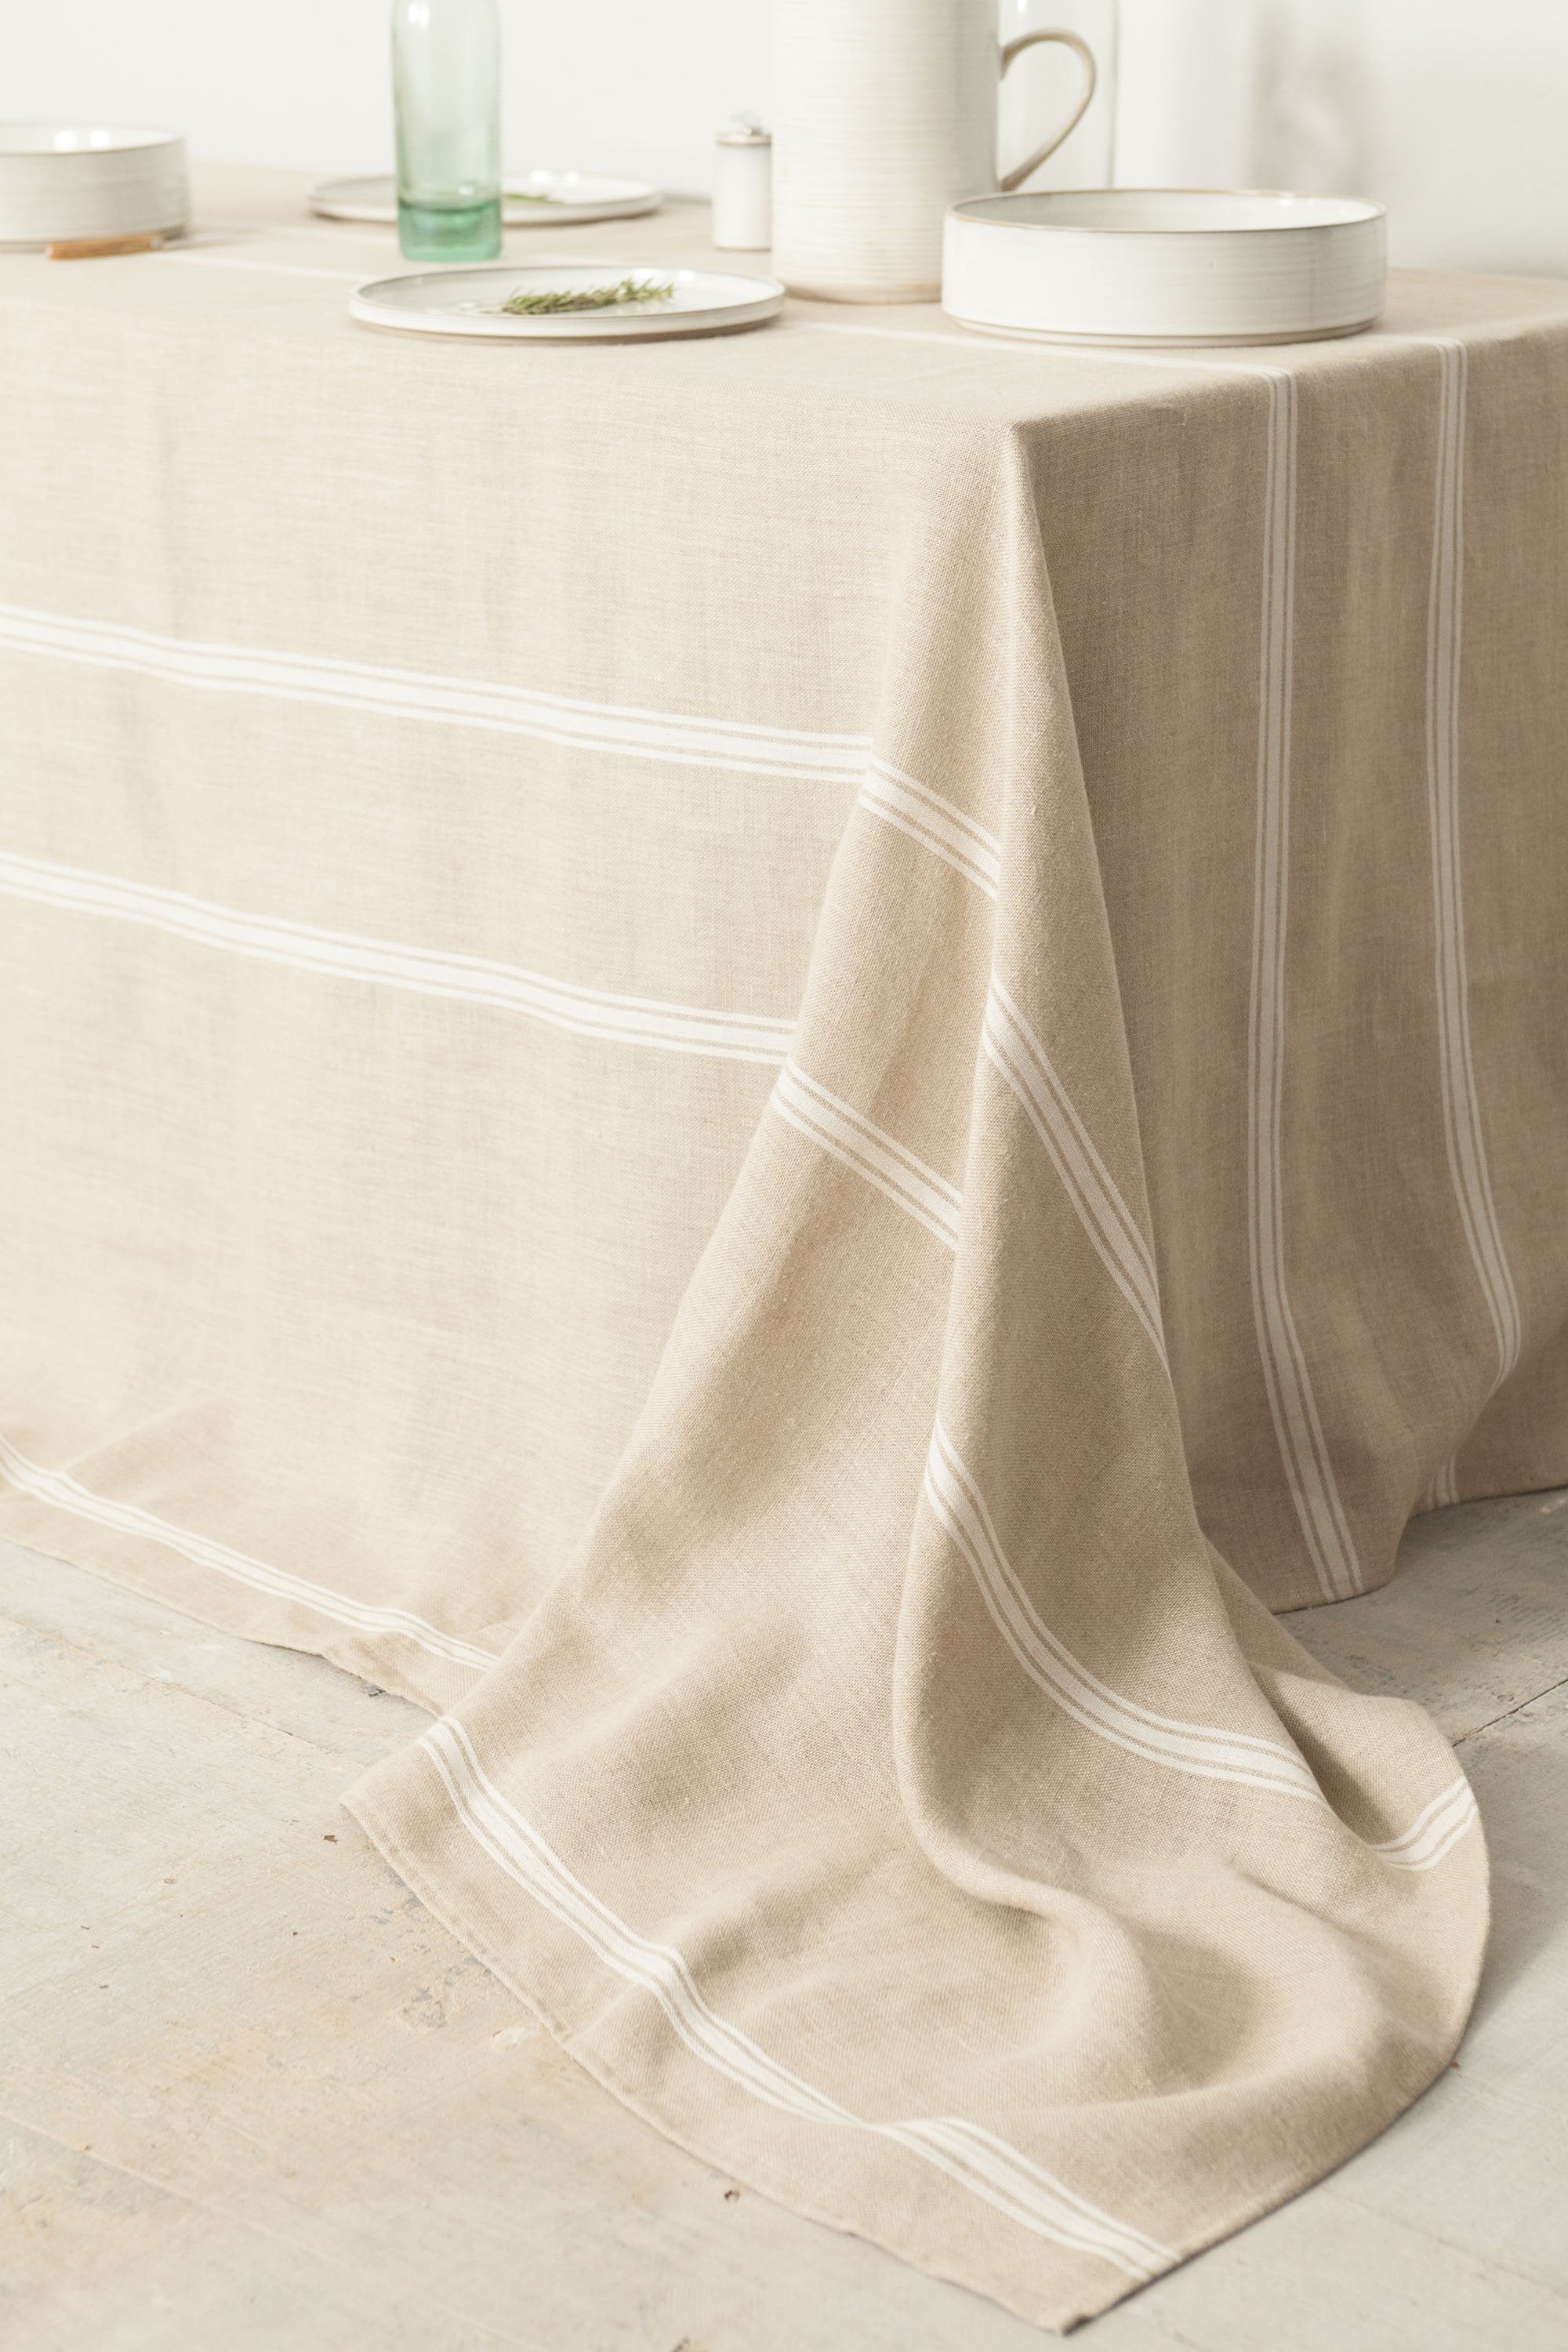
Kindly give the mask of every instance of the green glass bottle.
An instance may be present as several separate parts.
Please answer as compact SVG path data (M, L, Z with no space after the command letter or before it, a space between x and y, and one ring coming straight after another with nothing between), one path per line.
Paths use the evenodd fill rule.
M427 261L482 261L501 253L500 38L497 0L394 0L392 31L400 248L405 257Z

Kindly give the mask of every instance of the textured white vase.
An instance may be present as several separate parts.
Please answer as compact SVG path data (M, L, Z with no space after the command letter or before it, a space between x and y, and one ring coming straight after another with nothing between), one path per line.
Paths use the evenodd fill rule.
M1065 143L1100 95L1102 118L1113 98L1116 0L1067 0L1067 13L1089 9L1092 40L1069 23L1020 30L1005 43L998 41L997 0L775 0L773 266L792 291L841 300L934 300L941 286L942 217L951 202L995 191L998 80L1021 56L1048 49L1077 75L1046 139L1000 179L1003 190L1016 189Z
M994 188L998 54L995 0L775 0L773 256L774 271L794 292L845 300L904 301L934 299L940 289L943 215L950 201Z

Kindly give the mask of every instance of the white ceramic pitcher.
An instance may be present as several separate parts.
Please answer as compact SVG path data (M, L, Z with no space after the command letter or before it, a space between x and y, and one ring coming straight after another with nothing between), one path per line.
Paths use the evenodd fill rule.
M1016 187L1068 136L1094 96L1098 67L1089 47L1077 33L1046 27L999 45L996 0L775 0L773 268L793 292L827 299L884 302L935 299L940 289L942 223L947 205L963 196ZM999 78L1023 51L1043 42L1060 42L1081 59L1085 84L1077 107L1025 161L1002 177L995 160Z

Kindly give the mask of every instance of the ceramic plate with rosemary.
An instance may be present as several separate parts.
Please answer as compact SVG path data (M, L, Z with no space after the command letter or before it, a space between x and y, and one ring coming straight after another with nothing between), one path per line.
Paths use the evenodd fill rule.
M503 193L503 221L507 227L565 226L637 215L657 210L663 199L658 187L633 179L535 170L506 173ZM310 208L321 217L395 226L397 217L395 182L389 176L336 180L320 184L310 193Z
M492 265L401 276L361 285L350 299L351 314L368 326L458 336L561 341L645 340L725 332L769 320L782 309L785 289L772 277L610 262L595 264L563 262L526 267Z

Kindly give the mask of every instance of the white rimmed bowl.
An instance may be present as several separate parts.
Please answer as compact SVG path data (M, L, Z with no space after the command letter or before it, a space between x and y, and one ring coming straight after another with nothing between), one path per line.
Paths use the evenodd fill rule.
M944 224L942 306L963 325L1030 339L1157 344L1273 343L1344 335L1370 325L1382 309L1385 271L1385 216L1382 207L1358 199L1250 191L1101 189L985 196L952 205Z
M0 246L38 247L54 241L180 233L189 223L189 194L184 139L172 131L97 124L0 123Z

